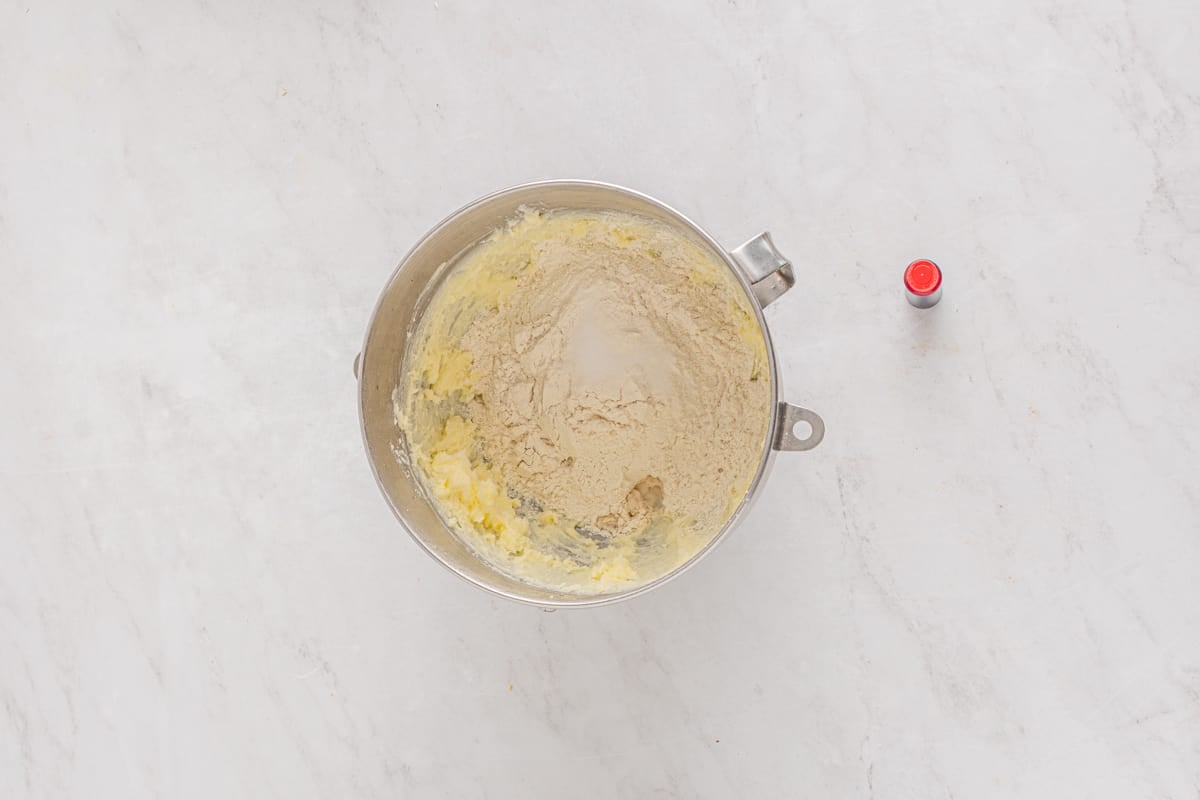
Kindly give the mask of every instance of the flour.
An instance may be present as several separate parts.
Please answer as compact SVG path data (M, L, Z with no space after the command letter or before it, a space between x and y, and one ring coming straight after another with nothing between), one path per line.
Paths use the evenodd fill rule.
M477 527L503 529L508 556L525 558L527 546L565 556L564 565L591 569L616 555L630 562L629 574L642 581L654 577L637 569L639 558L670 550L657 566L690 555L720 529L745 492L760 459L771 404L763 339L744 293L714 255L665 226L631 215L533 212L468 255L430 305L421 342L421 367L404 420L434 420L429 429L409 432L444 495L471 507L454 515ZM453 412L466 421L473 444L452 463L469 462L472 477L444 471L450 463L435 426ZM513 535L506 510L476 510L479 489L465 480L490 480L501 486L520 520L532 520Z

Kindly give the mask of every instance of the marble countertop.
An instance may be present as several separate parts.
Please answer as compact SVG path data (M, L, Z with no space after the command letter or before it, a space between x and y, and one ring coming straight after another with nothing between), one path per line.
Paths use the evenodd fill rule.
M1200 7L1181 0L1094 3L624 2L614 4L206 2L0 3L0 409L0 798L140 797L1196 798L1200 777L1200 53ZM676 205L731 247L766 228L797 267L798 287L768 310L788 398L822 413L829 433L815 451L782 455L753 513L711 557L661 590L614 607L552 614L498 600L462 582L420 552L382 502L361 449L351 365L377 294L399 257L438 219L476 196L511 184L549 177L585 177L629 185ZM928 313L907 306L899 282L904 264L934 258L946 270L945 299Z

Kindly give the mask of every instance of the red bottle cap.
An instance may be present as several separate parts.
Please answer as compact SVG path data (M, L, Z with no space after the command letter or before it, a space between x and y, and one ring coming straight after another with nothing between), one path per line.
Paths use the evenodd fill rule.
M919 297L927 297L933 295L940 288L942 281L942 275L939 267L933 261L922 259L910 263L904 273L904 283L907 291Z

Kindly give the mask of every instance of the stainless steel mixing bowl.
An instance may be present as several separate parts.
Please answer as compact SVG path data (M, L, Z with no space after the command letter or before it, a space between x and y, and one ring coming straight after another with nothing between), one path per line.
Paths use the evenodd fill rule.
M604 605L645 593L676 577L713 550L744 515L760 489L777 450L807 450L817 445L824 435L824 423L814 412L781 401L777 360L761 310L795 284L791 265L775 248L767 232L728 252L696 224L665 204L630 189L602 183L582 181L548 181L517 186L483 197L451 215L425 236L401 262L384 289L372 315L354 371L359 381L359 412L364 443L376 480L398 519L422 548L452 571L480 587L501 596L547 608ZM757 471L736 511L712 540L684 564L651 582L622 591L597 595L580 595L538 587L514 579L481 559L445 524L420 487L408 457L405 440L393 416L393 393L401 379L401 365L410 339L429 300L458 256L517 214L522 206L556 209L614 210L642 215L671 226L707 247L729 267L748 296L766 343L774 411ZM793 431L798 422L807 422L812 430L802 438Z

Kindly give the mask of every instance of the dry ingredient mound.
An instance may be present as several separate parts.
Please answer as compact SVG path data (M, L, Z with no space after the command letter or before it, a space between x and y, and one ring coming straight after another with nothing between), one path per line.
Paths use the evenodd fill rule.
M744 495L759 463L771 409L765 343L746 295L719 259L700 244L658 222L628 213L526 211L459 259L430 302L411 345L395 401L397 419L428 493L470 546L485 559L519 579L547 587L588 594L608 592L653 580L691 557L719 531Z

